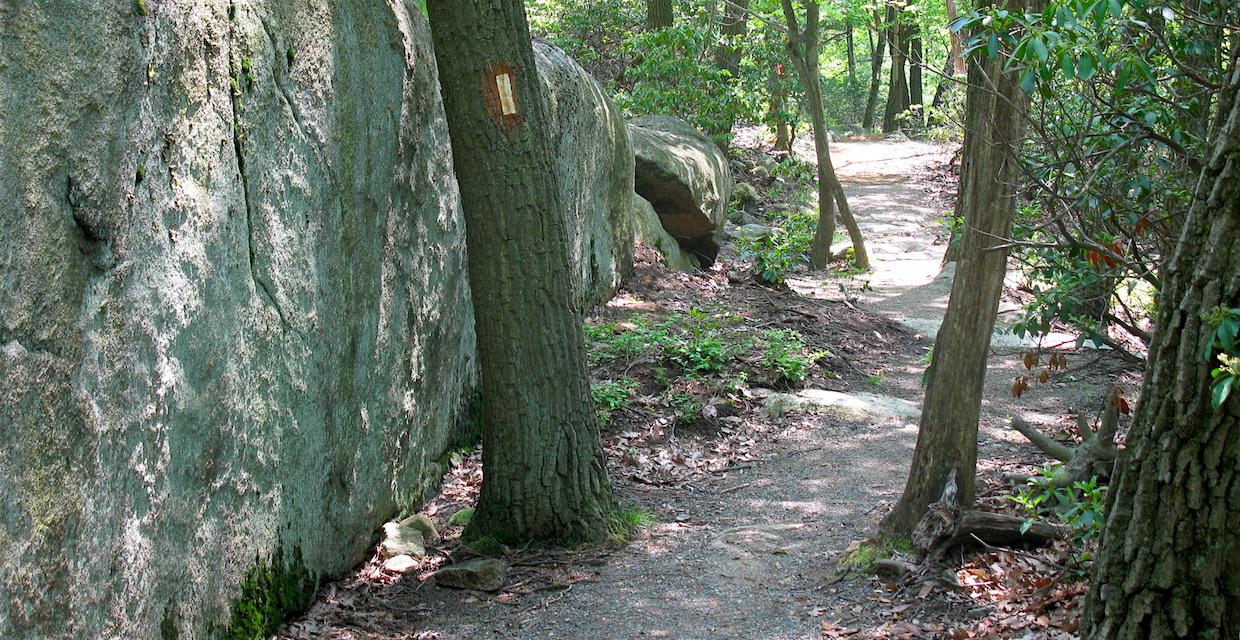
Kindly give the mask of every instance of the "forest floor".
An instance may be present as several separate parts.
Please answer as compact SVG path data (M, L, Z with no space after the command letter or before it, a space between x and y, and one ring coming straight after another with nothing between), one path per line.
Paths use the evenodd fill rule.
M471 556L448 517L472 502L482 478L478 453L456 455L440 496L425 507L444 535L420 566L402 575L383 571L377 558L324 589L308 614L285 625L279 637L383 639L550 638L1072 638L1085 582L1067 545L1034 554L992 549L961 552L951 567L922 568L898 580L849 570L867 551L861 546L901 492L917 436L917 411L930 346L946 306L953 268L940 268L947 234L939 218L951 207L956 182L949 165L955 147L902 140L869 140L832 144L834 163L867 239L874 269L859 275L843 266L825 273L794 273L786 290L760 286L750 276L751 263L734 248L726 249L712 271L692 275L666 272L649 252L640 251L637 272L618 297L588 320L592 367L612 481L638 532L628 540L585 551L506 550L511 569L504 588L494 593L437 588L431 575L438 566ZM1097 413L1106 386L1119 383L1135 395L1138 379L1122 362L1102 352L1067 351L1070 366L1015 400L1010 392L1014 377L1031 374L1021 362L1028 350L1008 333L994 337L980 427L979 504L1013 512L1003 473L1029 473L1049 460L1006 425L1015 413L1049 433L1070 438L1078 412ZM758 185L765 195L750 209L759 220L795 205L788 195L806 186L781 179ZM772 353L772 343L790 340L815 363L802 383L777 374L783 353ZM751 157L766 151L752 130L736 141ZM888 552L915 565L915 557L897 548Z

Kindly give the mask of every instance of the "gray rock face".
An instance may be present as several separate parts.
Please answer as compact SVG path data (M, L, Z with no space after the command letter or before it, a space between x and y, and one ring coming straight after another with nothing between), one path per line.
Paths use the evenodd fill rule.
M696 258L684 250L670 234L663 228L658 215L650 204L640 196L634 195L632 216L636 226L637 239L660 254L668 268L678 271L687 272L696 270L699 264Z
M576 287L586 307L609 300L633 266L634 226L630 213L633 195L633 159L628 130L623 116L592 77L559 49L544 43L535 43L535 54L553 124L554 165L558 175L562 206L567 209L570 222L570 253L576 265Z
M697 256L702 266L712 265L721 243L726 210L733 186L733 179L726 156L708 138L684 121L668 116L643 116L628 123L635 156L635 190L649 202L661 219L663 227L688 251Z
M476 558L445 566L434 574L436 584L443 587L484 591L496 591L502 588L509 566L503 561L492 558Z
M446 448L475 377L473 324L459 206L427 25L413 2L150 0L144 2L9 3L0 24L0 427L0 638L156 638L163 622L177 627L181 640L205 637L208 623L224 623L254 562L281 550L316 575L340 572L360 559L380 522L423 496L439 473L431 460Z

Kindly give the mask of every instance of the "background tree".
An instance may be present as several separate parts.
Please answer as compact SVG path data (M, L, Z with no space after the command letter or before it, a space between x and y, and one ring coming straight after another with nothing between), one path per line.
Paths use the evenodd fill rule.
M651 31L671 27L674 23L674 7L673 0L646 0L646 28Z
M931 503L939 498L952 472L956 471L960 506L972 505L975 489L978 420L986 371L986 361L1006 269L1007 250L1002 248L1011 231L1019 174L1019 149L1024 133L1028 96L1019 85L1016 72L1004 70L1005 60L1000 56L975 55L969 61L964 150L956 215L965 221L956 270L945 317L937 335L921 417L918 439L905 490L882 527L892 533L910 533ZM1013 12L1040 11L1040 0L1012 0L1005 8Z
M547 109L538 79L523 0L429 0L428 9L464 214L481 374L483 461L485 478L468 538L491 537L501 541L595 541L605 537L614 506L589 386L579 304L572 293L566 222L551 162Z
M804 0L803 7L805 16L802 28L791 0L781 0L787 31L787 48L788 54L801 79L805 95L805 103L810 112L814 136L817 164L819 220L810 249L810 261L815 268L822 268L831 261L830 247L835 231L834 215L836 199L844 199L843 191L835 174L829 152L829 136L822 101L819 66L819 4L817 0ZM869 267L868 257L860 230L848 209L844 208L841 213L853 243L857 267L865 269Z
M871 52L871 69L869 89L862 122L862 126L867 129L873 126L875 122L875 114L882 82L882 71L884 67L884 50L887 44L884 14L882 8L874 8L873 13L874 22L870 31L872 40Z
M1107 520L1094 569L1082 637L1092 640L1158 640L1176 638L1219 639L1240 637L1240 500L1240 389L1233 389L1216 410L1211 408L1227 379L1240 375L1240 346L1236 334L1240 332L1240 119L1238 47L1232 51L1230 79L1224 87L1221 122L1213 152L1198 183L1197 192L1164 279L1156 333L1138 407L1110 489Z

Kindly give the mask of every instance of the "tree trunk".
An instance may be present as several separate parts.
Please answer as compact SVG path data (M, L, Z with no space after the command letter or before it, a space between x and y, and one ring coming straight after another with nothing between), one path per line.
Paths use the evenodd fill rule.
M810 249L810 260L813 268L820 269L826 266L831 260L830 246L834 235L835 225L834 214L836 196L843 198L843 192L834 171L829 150L829 140L822 100L818 66L819 48L818 28L819 20L819 5L817 0L805 0L805 28L800 30L791 0L780 0L788 27L787 51L804 85L805 103L811 113L817 165L819 219ZM860 248L855 255L865 256L864 242L859 242Z
M916 128L921 128L924 124L923 62L923 45L919 25L914 21L910 27L909 86L909 97L913 123Z
M792 142L789 123L784 115L784 111L788 92L786 88L781 65L776 64L771 66L770 81L770 105L767 118L769 126L773 127L776 133L774 148L780 151L791 151Z
M715 54L715 61L717 67L730 73L733 80L740 76L739 64L742 58L743 48L741 44L747 32L747 25L749 0L730 0L725 6L720 31L723 39L717 48Z
M874 126L878 94L881 87L881 81L884 53L886 43L885 32L882 26L881 13L876 8L875 13L876 26L875 35L876 40L872 48L870 85L862 124L863 128L868 129Z
M854 263L857 268L867 270L871 267L862 233L853 215L842 186L836 181L835 199L842 219L850 237L854 251Z
M963 163L956 214L965 218L966 227L960 245L960 255L944 321L938 333L920 423L918 440L904 494L884 521L883 529L895 533L910 533L931 503L938 499L953 468L958 472L959 503L964 508L972 504L975 490L978 421L986 369L986 361L1004 279L1007 250L990 250L1010 235L1019 172L1017 152L1024 133L1028 99L1012 73L1004 73L1002 59L973 58L970 62ZM1012 0L1007 8L1012 11L1040 11L1041 0Z
M1107 519L1088 593L1082 637L1091 640L1160 640L1176 638L1229 640L1240 637L1240 444L1240 395L1237 391L1216 410L1210 408L1211 369L1218 365L1218 347L1204 360L1201 351L1214 327L1202 318L1217 306L1240 307L1240 104L1233 91L1224 93L1231 104L1220 105L1228 114L1216 137L1212 156L1202 175L1175 251L1162 281L1157 328L1137 410L1108 495ZM1229 85L1240 86L1240 68L1233 53Z
M849 120L855 124L859 109L859 88L857 80L855 47L854 36L854 29L851 23L846 25L846 51L849 97L849 101L852 109Z
M946 101L947 96L955 83L950 80L952 78L966 74L965 62L961 54L962 48L960 33L956 31L949 31L950 48L944 64L942 75L936 86L930 117L932 123L942 122L942 118L939 113ZM946 10L949 25L955 22L958 16L955 0L946 0Z
M890 133L900 128L901 115L908 109L910 99L905 71L908 49L908 42L904 31L905 27L903 18L894 6L889 4L887 9L888 25L888 39L890 46L892 61L887 99L882 128L883 133Z
M715 50L715 64L720 70L728 72L727 84L733 86L739 78L740 71L739 67L743 52L741 44L747 30L748 8L749 0L731 0L725 4L720 29L720 41ZM729 118L717 126L717 130L707 131L711 134L729 134L734 126L733 118Z
M673 26L674 22L674 13L673 0L646 0L646 7L647 11L646 18L646 22L647 30L653 31Z
M523 0L429 0L428 8L464 214L481 376L484 481L469 538L491 537L506 543L537 540L564 542L597 541L605 538L614 507L589 387L579 304L572 292L566 221L551 163L548 112L537 75Z

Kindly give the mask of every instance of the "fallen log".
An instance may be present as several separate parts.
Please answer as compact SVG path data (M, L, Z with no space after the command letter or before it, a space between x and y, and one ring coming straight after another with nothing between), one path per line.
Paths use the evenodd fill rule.
M916 547L931 563L941 561L951 549L982 543L998 547L1034 547L1046 545L1052 541L1066 537L1068 531L1064 526L1035 521L1027 524L1026 519L1011 515L959 508L956 494L956 474L954 470L939 501L932 504L914 531L911 539Z

